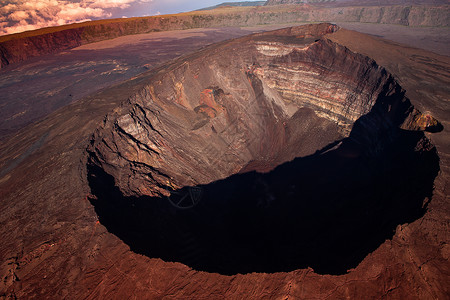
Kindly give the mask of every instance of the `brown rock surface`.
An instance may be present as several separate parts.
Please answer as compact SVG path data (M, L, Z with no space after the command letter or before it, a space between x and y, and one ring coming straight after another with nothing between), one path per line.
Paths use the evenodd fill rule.
M281 5L261 7L248 7L222 8L206 11L200 11L171 15L95 21L42 29L0 37L0 68L38 56L58 52L94 42L115 38L120 36L160 31L229 26L252 26L266 24L293 23L298 22L350 22L396 24L410 26L428 26L445 27L449 26L449 8L448 3L439 3L432 5L392 5L392 3L364 6L358 3L341 7L333 5L317 6L289 5Z
M14 64L0 70L0 139L30 123L38 120L57 109L101 89L133 77L180 55L199 49L208 44L257 32L282 28L287 25L276 24L241 28L232 27L220 28L207 28L156 32L144 34L123 36L118 38L85 45L56 54L37 57L21 63ZM396 41L413 47L420 48L444 55L450 55L450 50L447 46L450 41L450 36L445 28L422 28L384 24L354 23L337 23L342 27Z
M383 127L410 121L406 116L414 111L408 100L404 99L401 89L385 71L368 58L356 55L344 48L326 41L313 42L325 33L332 33L336 27L332 26L321 30L307 29L307 33L283 30L276 31L273 36L265 34L252 37L250 41L241 39L185 57L182 63L173 66L166 72L151 79L148 85L115 115L110 116L95 140L94 152L97 160L115 177L115 182L125 194L146 195L152 196L164 194L165 189L206 183L229 176L252 161L266 160L276 165L284 161L289 161L298 156L310 155L341 137L348 136L354 122L370 112L376 103L384 98L391 97L382 116L372 119L381 119L388 125L378 124L376 120L367 125L373 132ZM295 115L301 107L313 110L316 115L326 121L314 135L309 127L303 132L290 132L297 121ZM217 154L225 157L217 162ZM132 168L127 172L130 163Z
M245 35L262 30L262 28L244 29L228 27L229 28L199 29L194 29L179 31L168 31L122 37L112 40L89 44L56 54L36 57L25 62L14 64L0 70L0 133L0 140L8 134L26 125L41 119L54 110L85 97L97 91L133 77L181 55L186 54L212 43Z
M214 50L234 46L233 42L210 47L200 52L206 58L191 56L205 64L198 74L180 60L137 77L60 109L45 119L22 130L0 145L0 198L2 243L0 249L2 282L0 288L5 297L31 298L121 298L133 296L139 298L287 298L381 298L444 299L449 292L449 208L448 195L450 145L447 127L449 122L448 58L342 29L321 38L321 26L314 26L279 32L276 37L267 34L268 39L246 38L256 51L254 57L245 55L235 63L256 62L227 76L229 66L208 69L208 56L214 58ZM342 58L353 58L347 63L356 62L369 81L389 82L394 91L398 91L397 85L378 64L394 75L412 103L422 111L427 111L443 123L444 131L430 136L437 148L441 162L441 171L435 181L436 189L424 215L397 226L395 233L345 275L319 275L308 267L285 273L253 273L228 276L194 270L180 263L166 262L131 252L129 247L101 223L87 197L91 193L86 166L88 160L85 149L95 129L101 126L95 135L94 146L116 136L121 149L128 149L131 156L133 144L126 146L127 140L112 124L122 125L127 129L137 128L127 116L144 117L138 106L140 99L155 99L148 83L169 80L156 92L162 101L151 105L161 105L177 118L169 119L157 114L149 115L149 123L164 126L171 122L180 129L180 136L188 130L205 130L206 126L195 128L228 112L222 101L227 101L228 87L213 84L244 78L245 92L230 95L241 100L247 93L261 91L260 82L264 82L285 101L290 99L281 76L273 83L266 73L280 74L279 68L283 65L282 57L270 63L272 47L296 49L305 47L309 49L284 54L292 62L297 58L318 64L331 58L315 54L344 53L335 63L342 63ZM421 119L411 112L409 103L401 92L390 100L406 104L406 116L390 119L408 126ZM176 83L185 74L190 74L213 86L197 86L190 92L187 85ZM97 153L105 153L103 161L112 171L122 160L98 146ZM414 153L431 153L432 148L421 138ZM140 184L133 185L119 184L123 192L137 193ZM331 79L336 72L350 72L350 64L342 68L324 71ZM326 119L333 115L342 116L341 109L322 111ZM299 64L296 70L286 70L291 78L306 65ZM373 107L363 105L353 113L363 114ZM350 77L346 86L365 88ZM305 95L315 95L306 84L300 91ZM348 133L345 126L335 131L336 137ZM342 117L350 123L358 116L351 113ZM292 43L292 32L301 42L301 47ZM348 50L343 46L374 59L378 63ZM345 96L351 103L359 103L357 98ZM219 178L231 172L221 168ZM272 102L255 96L251 96L265 101L264 109ZM175 183L181 185L192 182L183 182L181 176ZM153 116L161 117L163 121L158 124ZM174 138L175 131L162 137ZM317 80L312 71L305 74ZM144 110L153 107L143 102ZM324 94L328 90L323 88L318 92ZM365 65L373 66L363 72ZM219 82L214 76L226 79ZM380 120L376 114L372 121ZM384 92L371 90L378 95ZM322 124L330 126L325 119ZM194 80L186 76L183 80Z

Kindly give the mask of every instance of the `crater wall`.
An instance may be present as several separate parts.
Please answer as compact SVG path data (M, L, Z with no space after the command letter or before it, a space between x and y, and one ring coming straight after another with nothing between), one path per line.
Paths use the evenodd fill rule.
M229 176L245 169L248 164L258 160L268 170L277 165L295 158L312 154L331 143L349 136L355 121L361 123L362 132L353 130L351 138L374 153L388 140L391 128L421 129L416 120L422 115L415 110L394 78L372 60L321 37L338 29L335 25L323 24L317 27L309 26L255 35L216 45L180 60L153 77L147 86L108 117L94 136L89 150L93 161L113 176L124 194L157 196L187 185L203 184ZM432 116L429 121L422 129L434 122Z
M144 88L109 115L93 136L88 147L88 179L92 194L91 200L102 223L138 253L168 261L181 262L197 270L232 275L237 273L290 271L310 267L320 274L345 274L392 235L397 225L416 220L424 214L439 168L439 160L435 148L421 130L436 131L442 129L437 120L416 110L405 96L405 92L390 74L373 60L326 39L326 34L340 29L330 23L286 29L250 36L211 46L175 62L152 77Z

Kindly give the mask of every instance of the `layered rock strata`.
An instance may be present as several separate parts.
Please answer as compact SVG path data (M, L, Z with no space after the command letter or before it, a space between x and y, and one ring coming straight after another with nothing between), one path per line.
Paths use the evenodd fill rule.
M265 166L273 166L300 156L310 155L331 143L348 136L374 154L388 142L391 128L420 129L420 113L415 110L394 78L372 60L321 37L338 29L335 25L323 24L319 26L307 26L251 36L213 46L176 62L150 79L147 85L106 119L103 125L94 135L89 150L92 162L114 177L116 184L125 195L162 196L173 190L189 185L203 184L235 174L254 161L265 162ZM358 129L351 130L355 122L359 123Z

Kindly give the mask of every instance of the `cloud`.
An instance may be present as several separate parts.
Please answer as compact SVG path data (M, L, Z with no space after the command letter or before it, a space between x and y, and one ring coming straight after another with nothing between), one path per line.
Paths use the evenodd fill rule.
M9 13L8 19L12 21L16 21L18 22L22 20L22 19L26 19L29 18L29 14L27 12L23 11L15 11L10 14Z
M131 3L137 2L134 0L106 0L100 2L100 1L92 3L92 6L90 7L101 8L105 8L103 9L110 8L117 8L124 9L129 7Z
M109 17L110 15L100 8L85 7L81 7L76 4L69 4L64 6L63 6L61 10L56 15L59 22L64 22L73 20L78 21L84 19L88 17L97 18L105 17L105 16Z
M113 16L114 11L126 9L135 4L149 3L154 0L105 0L101 1L97 0L7 0L0 3L0 35L9 34L46 27L61 25L78 22L88 21L94 19L109 18Z

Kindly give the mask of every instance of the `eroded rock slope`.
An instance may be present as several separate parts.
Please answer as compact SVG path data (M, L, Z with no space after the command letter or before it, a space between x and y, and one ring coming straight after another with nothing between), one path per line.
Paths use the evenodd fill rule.
M309 155L335 141L349 136L353 125L359 118L362 130L352 131L352 137L357 143L364 144L370 152L380 146L381 137L393 127L416 128L437 124L431 116L428 121L415 110L394 78L370 59L320 37L338 29L333 25L324 24L318 27L305 27L255 35L212 47L181 60L153 77L146 87L106 118L104 125L96 133L89 149L93 161L113 176L124 195L164 196L167 191L189 185L203 184L226 177L238 172L251 162L258 161L274 166L297 157ZM419 119L427 124L418 124Z
M300 107L286 122L286 128L293 132L306 132L317 129L317 139L305 134L304 140L318 140L324 136L337 138L338 142L309 155L273 168L278 163L262 160L249 162L239 174L196 187L204 190L204 197L193 209L179 210L168 204L168 197L128 196L123 193L135 194L138 189L115 185L115 181L124 183L119 173L131 174L130 168L117 168L125 159L103 145L116 137L118 142L137 148L136 143L116 131L115 122L133 111L134 101L117 108L123 100L134 94L131 100L142 94L153 81L200 57L205 52L175 61L166 74L162 68L150 72L72 104L18 133L0 145L2 170L1 187L1 272L0 297L17 298L124 299L132 295L138 298L201 298L210 299L233 298L300 298L445 299L448 294L449 255L448 220L449 168L448 131L431 135L439 151L425 138L423 132L398 128L438 130L430 116L416 113L403 95L402 89L392 80L392 93L380 91L374 105L368 114L355 121L348 138L339 145L340 138L348 131L314 112L317 108ZM448 126L448 77L448 58L342 29L325 37L375 59L395 75L415 105L432 112ZM219 114L213 104L230 92L225 85L198 87L195 99L186 91L186 102L195 105L192 110L168 100L156 107L152 101L143 101L145 109L161 109L165 115L169 108L182 113L171 115L170 121L191 129L180 132L180 141L186 141L183 133L207 129ZM364 124L387 125L388 131L378 136L388 144L372 152L351 143L362 139L351 135L366 130ZM245 93L258 90L256 83L263 82L259 69L269 67L258 50L254 44L254 59L242 69L242 78L249 82ZM265 100L252 109L257 112L276 107L265 92L254 97ZM197 117L196 106L203 121L181 121L180 115L187 113ZM171 127L166 117L164 125L149 122L141 126L149 129L151 123L157 130ZM204 50L211 55L217 55L226 43ZM176 87L171 85L159 90L176 96ZM265 129L277 113L266 117L264 113L256 120L267 120ZM322 38L309 27L312 43ZM229 197L233 182L237 187L237 198ZM245 41L228 44L236 52ZM306 29L294 29L297 36L306 35ZM88 158L85 149L89 141L93 142ZM178 132L162 132L169 140ZM121 150L128 159L140 160L132 155ZM138 188L148 182L133 180ZM215 155L217 162L226 158L220 153ZM399 103L397 110L385 105ZM323 132L327 124L336 129ZM306 144L298 143L292 148L300 149ZM257 57L259 65L249 69ZM382 83L391 81L381 75ZM149 189L159 190L151 183Z
M107 117L93 136L88 149L88 171L93 203L103 224L130 246L131 250L152 257L181 262L197 270L225 274L290 271L311 266L319 273L344 274L389 237L397 225L415 220L423 215L440 165L436 150L420 130L439 131L442 127L432 116L418 112L405 96L405 92L390 74L370 58L357 54L322 37L339 29L336 25L322 24L258 34L215 45L177 61L151 78L145 87Z

